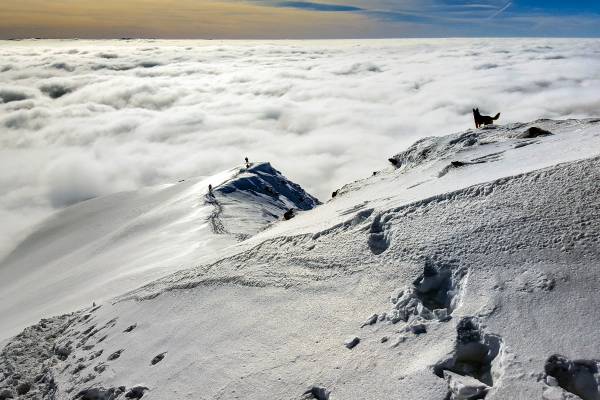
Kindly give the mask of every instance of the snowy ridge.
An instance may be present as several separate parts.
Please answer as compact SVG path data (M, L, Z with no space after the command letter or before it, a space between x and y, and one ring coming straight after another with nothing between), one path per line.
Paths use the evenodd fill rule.
M216 256L219 250L252 236L280 218L289 207L307 211L319 202L266 163L256 163L247 168L238 167L211 177L189 179L173 184L116 194L86 201L65 209L44 222L10 254L0 262L0 337L4 337L43 316L67 311L120 294L131 287ZM208 184L214 186L213 194L208 194Z
M598 378L600 339L597 334L600 243L600 124L598 120L569 120L503 126L424 141L397 156L404 164L349 185L334 199L291 220L275 223L244 241L219 250L219 256L157 279L102 305L43 321L12 340L0 355L0 387L14 394L29 388L20 398L65 399L258 399L476 399L497 400L564 399L598 400L600 393ZM225 178L223 186L214 190L217 200L226 194L267 198L271 189L230 190ZM225 228L233 233L236 225L223 218ZM248 189L249 182L234 183Z
M249 168L243 170L233 178L213 188L215 194L205 196L207 203L211 204L214 208L209 219L216 233L229 233L245 239L257 233L257 228L262 229L269 223L280 219L284 212L290 209L302 211L310 210L320 204L319 200L307 193L298 185L288 180L267 162L254 164ZM222 212L225 207L229 212ZM259 225L254 221L262 221ZM257 208L257 204L263 205Z
M393 177L397 177L397 172L407 174L416 170L421 180L406 189L410 189L432 181L426 179L431 170L436 169L432 177L439 178L454 169L474 164L482 164L501 161L509 156L512 169L500 176L510 176L518 173L553 165L559 162L583 158L596 153L597 135L586 129L599 126L600 120L596 119L578 120L555 120L541 119L528 123L516 123L499 126L492 125L479 129L471 129L464 132L443 136L427 137L419 140L403 151L388 159L393 166ZM539 146L534 146L533 159L525 160L519 156L513 158L517 153L512 151L535 145L547 146L548 142L560 141L565 147L564 154L556 154L556 158L544 157L540 152ZM366 184L376 183L390 175L390 170L374 172L373 177L346 185L338 191L338 196L356 188L361 188ZM582 133L569 139L574 142L569 144L565 138L556 138L548 140L548 135ZM592 146L583 146L579 141L591 141ZM553 154L557 149L550 149ZM408 181L405 174L404 180Z
M466 204L470 202L479 203L484 202L491 194L513 190L504 187L516 186L523 190L541 179L559 176L555 184L565 184L571 173L578 174L583 167L587 171L600 163L600 156L589 160L572 162L468 187L455 191L436 195L404 205L377 213L373 208L362 209L350 218L325 230L312 234L303 234L267 239L256 246L233 256L221 259L215 263L186 270L161 278L120 297L119 301L132 299L139 300L154 298L160 294L174 290L191 288L201 285L212 285L222 283L234 283L242 285L259 287L270 286L288 287L301 285L309 281L317 281L333 277L340 273L351 274L360 270L348 267L333 260L324 261L319 257L314 260L303 252L314 250L317 242L324 238L337 238L342 235L367 234L368 250L377 255L387 250L391 244L391 235L389 231L396 224L415 214L421 214L450 202ZM270 268L269 262L276 252L285 247L287 257L302 257L302 261L307 264L305 268L295 268L284 273L278 269ZM568 229L557 227L555 235L561 239L555 242L564 244L565 248L571 248L575 245L573 237L579 237L581 226L573 233L572 226ZM412 245L402 250L405 256L417 262L422 256L422 250L412 252ZM506 251L518 249L519 245L513 249L502 248L502 238L490 245L499 247L477 249L477 251ZM262 273L247 273L249 261L261 261ZM535 245L542 249L548 246L548 240L528 245ZM519 229L532 230L537 224L532 220L530 225ZM530 237L540 237L539 232ZM548 222L542 219L542 226ZM589 231L589 238L595 240ZM582 214L586 213L578 210Z

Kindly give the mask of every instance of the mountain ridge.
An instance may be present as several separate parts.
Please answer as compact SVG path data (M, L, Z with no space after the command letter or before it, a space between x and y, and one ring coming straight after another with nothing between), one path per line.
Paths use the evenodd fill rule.
M600 120L545 121L494 127L427 140L401 154L417 154L410 168L389 167L351 185L331 200L288 221L277 223L245 240L220 250L217 258L162 277L97 306L42 321L11 340L0 355L0 388L13 391L16 385L27 384L44 399L118 399L141 392L143 399L254 399L259 398L392 399L563 399L597 400L600 390L593 371L599 365L597 321L600 317L600 302L594 294L599 284L600 239ZM527 138L533 127L551 133ZM430 146L436 147L430 158L418 156ZM258 196L268 198L269 190L262 188Z
M66 208L47 219L11 253L0 262L0 333L21 311L26 301L28 311L38 318L48 312L52 313L80 307L93 301L102 301L118 294L135 282L148 281L201 260L212 257L221 249L247 239L280 218L289 208L310 209L318 204L318 200L290 181L267 163L254 163L248 168L240 166L210 177L189 179L176 183L109 195L85 201ZM217 204L222 211L215 217L213 208ZM214 231L214 222L220 223L222 231ZM208 193L208 184L214 186L212 194ZM58 302L55 308L51 302ZM36 321L29 318L28 323Z

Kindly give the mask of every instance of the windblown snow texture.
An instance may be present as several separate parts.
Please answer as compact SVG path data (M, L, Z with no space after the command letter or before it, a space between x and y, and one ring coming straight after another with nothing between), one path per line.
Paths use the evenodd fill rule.
M365 179L346 185L334 199L289 221L279 221L246 240L222 250L218 257L152 281L99 306L42 321L10 340L0 356L0 393L46 399L98 398L189 399L232 399L236 398L462 400L598 399L600 301L598 297L600 246L600 121L596 120L545 121L488 128L421 142L394 157L402 162ZM553 134L522 138L533 127ZM440 174L453 160L466 163ZM256 188L243 196L269 196ZM226 194L215 190L217 197L237 194L239 188Z
M68 208L43 223L6 258L0 261L0 338L12 334L45 315L66 312L119 294L135 286L218 255L220 250L249 238L279 219L290 207L303 211L314 208L320 202L266 163L254 163L250 168L238 167L210 177L189 179L178 183L101 197ZM209 183L214 188L212 193L208 193Z

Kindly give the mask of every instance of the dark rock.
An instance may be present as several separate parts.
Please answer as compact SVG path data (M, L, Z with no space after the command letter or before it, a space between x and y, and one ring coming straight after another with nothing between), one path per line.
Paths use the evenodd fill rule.
M344 341L344 345L349 349L351 349L357 346L360 342L360 338L356 337L348 338L348 339Z
M289 210L285 212L283 216L284 220L289 220L295 217L295 213L293 209L289 209Z
M549 131L542 129L538 127L531 127L526 131L524 132L519 135L518 136L519 139L528 139L553 135L553 133Z
M415 335L423 334L427 333L426 325L422 324L415 324L410 327L410 329Z
M372 314L361 326L361 328L368 325L374 325L378 320L378 314Z
M149 390L149 388L142 386L138 385L130 389L125 395L126 399L127 398L139 399L143 397L145 391Z

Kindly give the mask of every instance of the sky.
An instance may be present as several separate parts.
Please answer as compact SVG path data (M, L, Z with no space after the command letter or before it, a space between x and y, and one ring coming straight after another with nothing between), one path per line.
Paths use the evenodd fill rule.
M600 37L600 2L589 0L560 1L556 0L347 0L306 1L284 0L59 0L3 0L0 12L0 39L19 38L166 38L236 39L353 38L417 37L547 36L552 37Z

